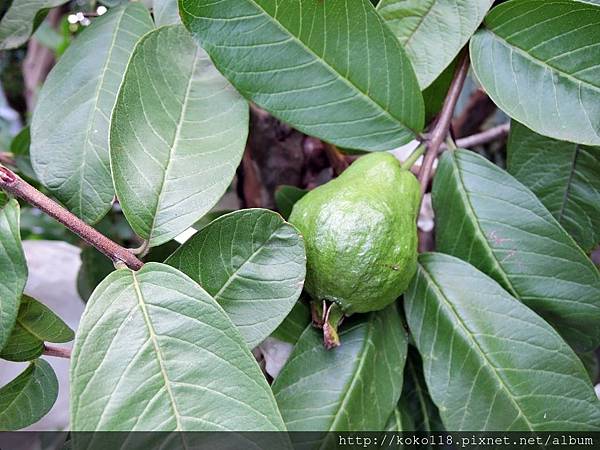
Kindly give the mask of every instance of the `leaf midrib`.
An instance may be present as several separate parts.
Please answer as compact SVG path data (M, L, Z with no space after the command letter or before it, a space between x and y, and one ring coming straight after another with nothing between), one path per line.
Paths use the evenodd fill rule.
M260 253L261 253L271 240L278 231L280 227L279 225L276 230L273 231L260 247L256 250L246 259L241 263L237 269L230 275L228 279L219 290L213 297L218 301L220 300L220 296L233 282L237 278L237 274L249 263Z
M98 83L93 97L94 100L92 116L85 133L85 140L80 168L78 204L79 202L79 214L83 214L83 200L84 180L86 171L88 152L87 150L89 143L93 149L93 145L90 139L91 132L96 120L101 89L104 85L107 71L112 59L113 52L116 46L116 41L119 34L119 29L125 16L128 7L123 7L122 11L117 11L120 15L115 25L114 32L109 47L109 51L106 60L98 77ZM115 102L117 96L115 95ZM123 74L121 80L123 79Z
M503 284L513 296L520 298L518 294L500 262L493 251L481 226L474 209L471 203L470 196L463 179L455 152L452 152L450 156L452 160L452 177L455 178L459 195L462 199L465 207L465 212L467 216L471 221L474 228L478 234L478 240L482 243L484 250L489 256L492 261L497 273L501 276Z
M200 56L198 50L196 50L194 56L194 60L192 64L189 78L185 93L180 115L178 119L177 127L172 145L171 145L168 159L159 188L159 192L154 213L151 227L149 233L148 241L151 243L155 236L157 219L158 217L164 193L164 187L167 181L169 172L178 147L185 116L187 111L188 103L193 83L194 83L194 77Z
M385 107L381 105L358 87L354 83L350 78L346 78L333 67L323 57L319 55L290 30L274 17L269 14L265 9L254 0L246 0L254 5L264 15L269 18L271 22L275 24L282 31L293 38L293 41L298 43L307 53L312 54L315 58L321 62L323 66L352 89L356 91L370 103L375 106L379 110L383 111L386 117L391 118L393 122L398 123L401 127L416 133L414 130L390 113ZM398 46L399 51L403 51L400 46L398 41L394 38L393 42L398 42ZM386 25L379 22L382 27ZM325 1L332 1L330 0L322 0Z
M508 393L508 398L518 411L518 415L513 422L514 423L519 417L523 417L530 431L536 431L529 419L524 413L511 390L508 387L498 372L498 370L481 347L478 341L473 338L473 334L466 325L452 303L447 299L441 287L436 282L433 276L427 270L423 264L419 264L419 267L424 276L439 296L447 307L454 315L456 322L463 330L462 336L466 340L469 347L475 350L480 356L480 360L489 367L498 382L500 387Z
M360 354L361 356L359 360L350 382L345 391L343 398L331 424L328 429L329 432L335 431L339 421L348 403L353 392L358 379L360 378L357 374L361 373L367 359L366 354L367 347L371 345L371 343L373 332L373 316L371 316L367 322L367 332L363 342ZM322 445L329 442L328 440L324 440ZM321 450L322 446L318 449Z
M561 206L557 217L557 221L562 224L566 207L566 205L568 202L573 181L574 175L576 171L577 162L580 150L581 150L581 145L577 144L574 149L570 167L569 175L567 181L562 199Z
M171 382L168 376L165 365L164 360L151 319L149 315L136 273L132 270L131 273L134 289L138 302L138 304L148 331L150 339L153 345L156 358L158 362L163 380L177 424L175 431L184 431L181 422L181 415L178 410L176 400L171 388Z

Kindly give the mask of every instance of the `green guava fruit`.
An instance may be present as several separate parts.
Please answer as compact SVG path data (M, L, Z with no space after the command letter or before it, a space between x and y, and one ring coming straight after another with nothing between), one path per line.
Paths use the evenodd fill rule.
M305 288L317 304L324 301L338 305L344 315L380 310L397 299L407 288L416 271L418 238L416 221L420 204L420 184L410 171L402 169L397 159L389 153L372 153L360 158L337 178L311 191L296 203L288 220L299 229L304 238L307 252L307 272Z

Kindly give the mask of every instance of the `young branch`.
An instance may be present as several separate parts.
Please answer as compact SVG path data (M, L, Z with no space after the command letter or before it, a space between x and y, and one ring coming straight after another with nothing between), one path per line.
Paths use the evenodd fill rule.
M44 346L43 354L47 356L57 357L61 358L70 359L71 355L71 349L63 347L59 347L55 346L45 343Z
M476 134L459 139L456 141L456 145L460 148L470 148L475 146L484 144L500 139L504 139L508 135L510 128L510 123L505 123Z
M0 188L9 193L25 201L41 210L61 223L91 245L108 257L115 263L119 262L123 263L132 270L138 270L143 266L143 262L129 251L106 237L23 180L7 168L0 166Z
M469 68L469 60L468 53L465 52L456 70L449 90L438 118L430 135L424 159L423 164L419 173L419 181L421 185L421 192L424 194L431 179L433 165L437 157L441 147L449 131L451 122L456 104L463 87Z

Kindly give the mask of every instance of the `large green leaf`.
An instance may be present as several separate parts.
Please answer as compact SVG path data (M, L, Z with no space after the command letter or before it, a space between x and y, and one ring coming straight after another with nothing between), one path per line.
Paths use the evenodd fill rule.
M275 331L270 335L273 337L281 341L292 344L296 343L306 328L311 322L311 314L309 306L299 299L295 304L291 311Z
M236 328L215 301L193 281L175 269L159 263L148 263L138 272L122 269L112 273L98 287L87 304L75 342L71 370L71 428L77 431L109 430L116 431L150 430L155 431L223 431L228 430L283 431L285 427L270 390L256 362Z
M225 310L251 348L259 344L277 328L292 309L302 290L306 271L306 258L303 240L296 229L274 212L261 209L248 209L234 212L220 217L201 230L170 257L166 263L179 269L201 285Z
M23 296L14 328L6 344L0 353L0 357L12 361L29 361L42 355L44 347L44 342L63 343L73 340L75 334L64 322L45 305L30 297Z
M179 18L178 4L177 0L153 0L153 13L155 21L158 27L159 26L177 24L181 23L180 16Z
M162 27L144 36L136 47L128 66L111 121L110 143L111 163L116 191L125 215L136 233L155 246L166 242L190 227L216 204L231 183L243 153L248 132L248 105L214 67L205 52L196 46L186 29L180 25Z
M494 0L381 0L376 8L401 43L412 63L422 89L428 87L443 71L453 60L464 46L480 24Z
M288 185L280 185L275 192L275 202L277 209L286 220L288 219L296 202L309 192L308 190Z
M40 93L38 104L34 112L31 128L31 157L33 166L39 180L61 201L73 212L89 223L96 223L108 212L113 201L114 191L110 170L108 145L110 117L129 57L138 39L154 26L146 8L137 2L126 6L113 9L97 19L75 39L49 75Z
M417 81L410 63L401 46L368 0L291 0L276 2L272 0L179 0L182 21L209 54L219 69L242 94L277 117L304 132L343 147L368 150L389 150L410 141L423 128L424 108Z
M56 400L58 393L58 381L52 368L45 360L37 360L31 362L25 371L9 383L0 389L0 430L17 430L28 426L36 422L49 412Z
M439 254L425 254L420 256L419 268L404 301L407 320L416 344L423 359L425 379L447 429L458 431L583 431L600 430L600 410L598 400L583 366L573 351L547 323L521 303L512 297L494 281L467 263L451 256Z
M516 178L534 192L556 219L587 252L593 250L600 241L600 147L589 147L543 137L513 120L508 145L508 170Z
M48 9L61 5L69 0L12 0L9 9L0 21L0 50L16 48L25 43L44 17Z
M27 265L21 243L19 217L20 211L18 202L13 199L8 199L0 190L0 349L1 351L7 342L15 324L19 308L20 301L28 275Z
M404 414L412 418L414 428L412 430L426 433L443 431L444 427L441 421L437 407L433 404L424 379L422 364L422 360L415 348L410 345L404 373L404 385L399 406Z
M533 193L507 173L481 156L464 149L444 154L441 159L433 185L433 202L437 224L436 239L438 251L456 256L474 265L500 283L510 293L549 321L577 349L583 351L595 349L600 343L600 274L587 256L558 223Z
M350 319L351 323L344 327L340 335L342 346L327 351L323 345L322 332L309 326L299 339L288 361L272 386L274 394L289 431L350 431L383 430L399 399L402 387L402 376L407 350L407 339L395 304L379 312Z
M509 115L538 133L558 139L589 145L600 145L600 73L598 66L600 55L600 7L580 2L561 0L513 0L502 4L492 10L485 20L485 28L474 35L470 45L473 68L477 77L494 102Z

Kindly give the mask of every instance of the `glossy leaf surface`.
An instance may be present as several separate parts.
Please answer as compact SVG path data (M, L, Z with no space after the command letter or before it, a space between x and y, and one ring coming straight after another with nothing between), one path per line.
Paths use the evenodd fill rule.
M276 329L290 312L301 293L306 272L306 258L303 240L296 229L274 212L261 209L250 209L235 212L222 216L201 230L170 257L166 263L179 269L201 285L225 310L251 348L259 344Z
M205 52L196 46L186 29L180 25L159 28L143 37L136 47L128 66L112 118L110 145L111 163L117 195L125 215L136 233L154 246L167 242L191 226L216 204L232 181L243 152L248 132L248 105L214 67Z
M373 151L392 149L409 141L423 128L423 102L413 69L401 46L368 0L341 0L335 1L291 0L276 2L269 0L227 0L215 3L211 0L180 0L180 13L184 24L209 54L219 69L243 95L264 109L303 132L344 147Z
M470 44L472 66L477 77L489 95L499 107L512 117L538 133L552 138L590 145L600 145L600 73L598 66L600 55L600 6L582 2L561 0L512 0L493 8L484 21L485 28L476 33Z
M327 351L323 345L322 332L309 326L299 339L289 359L273 385L273 392L289 431L342 431L383 430L400 397L402 386L402 377L407 349L407 339L395 304L381 311L357 318L344 325L340 335L341 346Z
M47 306L28 296L23 296L14 328L6 344L0 353L0 357L12 361L30 361L42 355L44 342L57 343L64 343L73 340L74 332L53 312Z
M377 6L378 12L384 19L404 48L414 67L421 89L428 87L456 57L480 24L494 0L381 0Z
M438 251L456 256L472 264L496 280L510 293L550 322L572 346L581 351L592 350L600 344L600 329L597 325L600 318L600 274L591 261L532 192L507 173L481 156L464 149L444 154L438 167L433 189L433 201L437 226L436 242Z
M511 431L588 431L600 429L600 410L596 396L583 365L572 350L548 324L524 305L512 297L497 283L467 263L451 256L439 254L425 254L420 257L418 272L404 300L407 321L423 360L425 378L434 402L438 407L445 426L450 430Z
M6 13L0 21L0 50L17 48L25 43L44 17L47 10L65 3L69 0L12 0Z
M38 360L32 362L19 376L0 389L0 430L17 430L28 426L36 422L49 412L56 400L58 393L58 381L52 368L45 360Z
M600 147L589 147L544 137L513 120L508 145L508 170L517 179L534 192L561 225L566 229L585 251L592 251L600 242Z
M21 243L19 214L20 210L18 202L13 199L8 199L0 190L0 311L0 352L6 344L15 324L19 308L20 301L28 275L27 265Z

